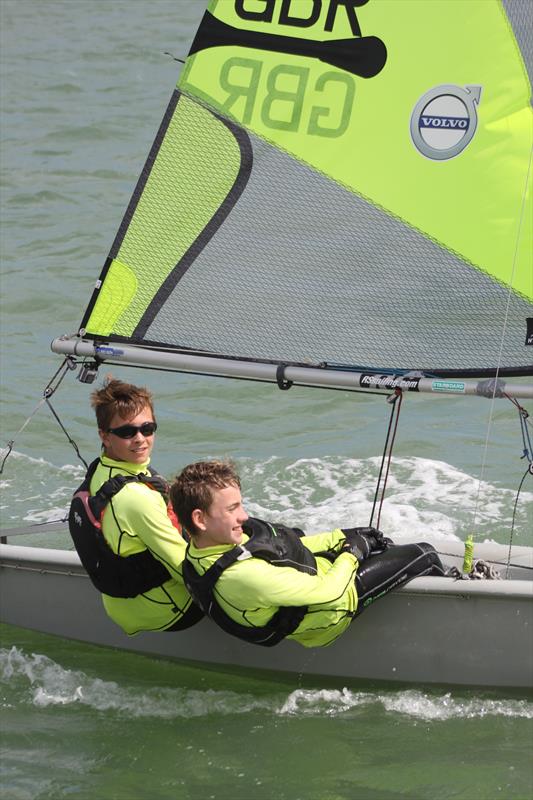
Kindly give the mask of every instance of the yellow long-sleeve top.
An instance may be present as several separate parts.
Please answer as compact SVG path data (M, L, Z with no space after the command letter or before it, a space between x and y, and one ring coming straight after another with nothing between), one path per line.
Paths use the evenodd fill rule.
M355 586L355 575L359 562L350 552L340 554L333 563L324 557L316 556L317 574L313 575L301 572L294 568L275 566L257 557L235 562L222 573L214 588L215 599L226 614L239 624L250 627L263 627L281 607L293 607L308 606L308 611L299 626L288 638L295 640L307 647L324 646L330 644L349 626L352 613L357 609L357 596ZM232 549L233 545L223 545L207 548L197 548L191 540L187 557L199 575L203 575L222 554ZM339 528L330 532L302 537L301 541L311 552L316 553L332 550L338 552L345 541L344 535ZM241 545L246 543L249 537L244 533Z
M102 594L103 603L107 613L127 634L132 635L144 630L163 630L178 622L193 602L184 585L181 566L185 557L186 543L168 517L166 505L160 493L141 483L133 482L124 486L110 501L103 513L102 529L105 539L116 554L127 556L147 549L164 564L171 576L164 584L134 598L118 598ZM103 455L91 481L89 493L94 494L104 482L115 475L135 475L148 472L149 461L142 464L115 461Z

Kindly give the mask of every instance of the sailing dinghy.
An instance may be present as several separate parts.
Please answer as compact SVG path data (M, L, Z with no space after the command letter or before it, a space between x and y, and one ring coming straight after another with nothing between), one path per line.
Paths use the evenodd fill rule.
M91 383L102 364L122 364L277 383L285 391L295 384L389 395L393 406L412 393L471 395L474 403L514 401L519 409L529 472L533 472L527 413L516 398L533 398L533 288L531 184L533 125L530 101L533 67L527 0L498 0L419 3L413 0L213 0L205 14L143 170L76 335L56 338L51 349L65 357L64 369L79 366L78 379ZM13 544L0 544L3 621L80 640L229 667L251 667L353 678L516 687L533 687L533 548L476 543L473 556L498 569L502 580L418 579L382 600L332 646L310 653L291 641L267 651L228 637L206 620L182 634L125 636L108 618L75 553ZM461 568L464 548L450 544L447 561Z

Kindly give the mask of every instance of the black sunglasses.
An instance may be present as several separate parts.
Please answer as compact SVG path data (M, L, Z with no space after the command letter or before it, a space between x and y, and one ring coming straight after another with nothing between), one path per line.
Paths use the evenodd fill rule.
M106 433L112 433L122 439L132 439L139 431L144 437L152 436L157 429L157 423L155 422L146 422L138 426L132 424L128 424L113 428L108 428Z

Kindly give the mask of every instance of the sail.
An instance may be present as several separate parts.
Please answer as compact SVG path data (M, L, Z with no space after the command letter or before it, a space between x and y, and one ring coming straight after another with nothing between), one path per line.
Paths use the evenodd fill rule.
M531 178L533 45L528 33L529 0L453 0L352 0L220 0L209 5L81 325L80 337L93 342L118 342L251 361L401 373L415 369L430 375L532 374L533 356L533 271Z

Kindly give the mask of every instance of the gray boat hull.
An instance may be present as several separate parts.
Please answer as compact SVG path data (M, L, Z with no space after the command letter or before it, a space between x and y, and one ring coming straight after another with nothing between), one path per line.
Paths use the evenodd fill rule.
M2 622L76 640L149 654L225 667L253 668L347 679L367 679L407 683L442 684L533 688L533 548L514 547L509 580L458 581L448 578L419 578L384 598L369 609L337 641L327 648L307 649L289 640L271 649L250 645L226 635L206 619L191 629L180 633L146 633L128 638L106 615L99 595L93 587L74 552L0 544L0 618ZM505 565L508 549L500 545L476 545L475 557ZM455 561L459 564L460 546Z

